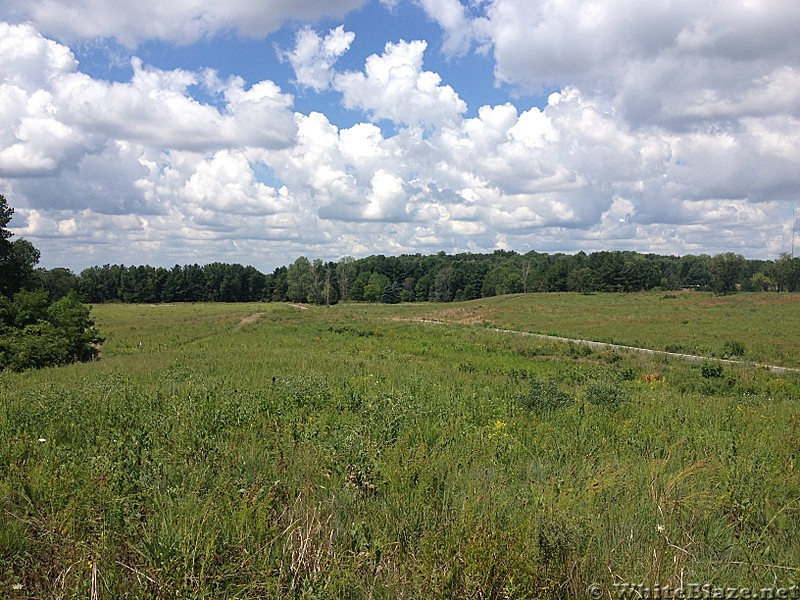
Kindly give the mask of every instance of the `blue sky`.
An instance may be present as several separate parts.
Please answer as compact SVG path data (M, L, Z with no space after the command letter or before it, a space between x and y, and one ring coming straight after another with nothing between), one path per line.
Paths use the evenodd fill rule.
M670 254L737 252L751 258L774 258L792 248L792 207L800 197L800 6L792 0L736 0L722 4L675 0L654 4L625 0L350 0L236 2L159 0L9 0L0 7L0 190L16 210L11 229L42 250L42 266L80 269L106 263L170 265L219 261L249 264L268 271L303 256L333 260L348 255L510 250L564 252L623 249Z

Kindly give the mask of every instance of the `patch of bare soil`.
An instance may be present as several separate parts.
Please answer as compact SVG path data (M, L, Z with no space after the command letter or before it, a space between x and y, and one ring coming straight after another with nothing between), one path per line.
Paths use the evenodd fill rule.
M483 323L490 320L493 312L489 307L478 306L476 307L466 307L450 308L439 310L429 316L429 319L465 325L471 325Z
M256 313L247 317L246 317L239 322L236 327L237 330L249 324L254 323L260 319L265 313Z

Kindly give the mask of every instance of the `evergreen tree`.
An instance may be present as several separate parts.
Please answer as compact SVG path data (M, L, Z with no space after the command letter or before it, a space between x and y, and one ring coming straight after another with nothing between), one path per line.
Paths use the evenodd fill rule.
M381 297L381 302L387 304L396 304L400 303L402 289L398 282L393 282L393 283L386 285L383 290Z

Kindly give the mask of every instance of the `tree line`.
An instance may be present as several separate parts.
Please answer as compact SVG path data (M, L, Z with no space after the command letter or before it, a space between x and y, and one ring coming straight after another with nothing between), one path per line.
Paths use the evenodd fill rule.
M112 302L135 303L194 302L290 302L333 304L342 301L395 303L427 301L452 302L515 293L542 292L624 292L689 289L708 290L721 294L739 291L800 291L800 259L783 253L777 260L749 260L738 254L668 256L627 251L606 251L575 254L503 251L488 253L375 255L359 259L347 256L333 262L299 256L293 263L265 274L251 266L217 263L171 267L108 265L87 268L77 275L65 268L37 269L40 253L28 240L13 238L7 226L14 211L0 194L0 369L22 370L95 358L102 339L94 327L87 304Z
M347 256L335 262L301 256L289 265L265 274L250 266L218 263L165 267L109 265L91 267L76 275L66 269L36 270L33 284L56 300L73 290L86 303L245 302L263 301L332 304L341 301L397 303L423 301L452 302L513 293L538 292L624 292L689 289L710 291L721 294L739 291L800 291L800 259L785 255L776 260L749 260L737 254L669 256L623 251L580 252L576 254L499 251L487 254L475 253L389 256L377 255L359 259Z

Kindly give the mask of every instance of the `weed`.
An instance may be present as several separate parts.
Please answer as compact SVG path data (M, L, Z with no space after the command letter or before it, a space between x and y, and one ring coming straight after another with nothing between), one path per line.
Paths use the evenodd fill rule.
M630 394L628 390L619 383L612 381L593 381L588 384L585 391L585 398L590 404L612 408L630 400Z
M0 597L373 598L583 598L589 581L611 588L614 581L723 581L729 586L792 585L800 552L797 463L799 378L727 364L719 377L701 377L702 364L674 358L578 351L561 342L532 343L532 338L488 331L485 327L443 323L452 305L343 305L300 311L279 305L97 306L96 320L108 337L102 361L25 374L0 373ZM744 295L715 298L705 294L684 294L667 302L654 295L527 294L481 302L481 311L497 326L532 331L534 324L561 334L597 339L641 340L654 349L668 343L721 348L725 339L746 338L749 356L798 365L796 296L773 295L781 301L761 309ZM245 328L236 325L257 311L262 317ZM423 316L441 321L434 326L411 320Z
M519 397L519 403L527 409L536 412L549 412L561 409L570 404L574 401L573 396L560 388L552 382L538 379L530 381L526 390Z

